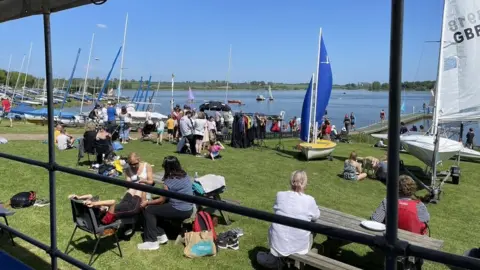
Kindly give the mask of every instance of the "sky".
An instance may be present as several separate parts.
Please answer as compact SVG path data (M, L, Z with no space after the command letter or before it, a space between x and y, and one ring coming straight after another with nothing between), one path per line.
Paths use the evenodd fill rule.
M122 44L126 14L129 14L128 27L125 50L123 78L138 79L152 75L152 80L169 80L173 72L177 81L198 81L225 80L228 72L229 52L230 44L232 49L230 80L236 82L258 80L291 83L306 82L316 70L319 28L323 29L323 35L332 67L335 84L378 81L388 82L391 1L383 0L304 0L300 1L282 0L244 0L240 1L196 0L161 1L157 0L109 0L102 6L91 5L52 14L52 34L53 69L55 77L70 77L78 49L82 49L74 77L85 77L92 34L96 33L89 76L106 78L117 52ZM439 43L425 43L425 41L439 40L443 0L405 0L403 59L403 81L434 80L437 72L438 52ZM12 69L19 71L24 54L28 56L30 43L34 43L28 72L38 76L44 76L45 72L42 16L36 16L0 24L0 68L7 69L10 55L12 55ZM111 76L118 77L120 72L120 57Z

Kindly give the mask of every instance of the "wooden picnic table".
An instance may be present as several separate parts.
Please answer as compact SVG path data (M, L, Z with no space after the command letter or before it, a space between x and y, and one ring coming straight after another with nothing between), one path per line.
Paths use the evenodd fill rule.
M226 202L221 198L220 193L220 192L210 192L212 193L205 194L204 197L214 200L222 202ZM218 214L222 217L224 222L226 225L230 225L231 223L228 216L224 211L217 209L211 209L215 211L212 212L218 212ZM163 186L163 181L164 171L163 171L156 173L153 175L153 179L156 184L162 184ZM200 205L197 209L201 209Z
M358 217L338 211L330 209L325 207L319 206L320 212L321 212L320 217L316 222L323 225L327 225L332 227L344 229L373 236L378 235L384 235L385 232L378 232L366 229L361 226L360 223L367 219ZM440 250L443 246L444 241L429 237L425 235L421 235L410 232L404 230L398 229L398 239L403 240L415 245L436 250ZM345 240L345 244L349 244Z

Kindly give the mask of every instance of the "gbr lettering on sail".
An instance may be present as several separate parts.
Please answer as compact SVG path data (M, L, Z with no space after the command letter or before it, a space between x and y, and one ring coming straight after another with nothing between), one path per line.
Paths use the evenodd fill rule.
M452 19L447 22L447 28L451 31L453 35L453 39L456 43L460 43L476 38L480 38L480 9L474 10L465 14L458 14ZM476 1L477 3L480 1ZM466 1L462 0L460 1Z

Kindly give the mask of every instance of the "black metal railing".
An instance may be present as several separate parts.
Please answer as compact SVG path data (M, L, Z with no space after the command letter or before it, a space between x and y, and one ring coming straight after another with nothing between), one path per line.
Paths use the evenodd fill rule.
M0 158L3 158L43 168L49 171L50 221L50 245L45 244L23 233L1 223L0 228L5 230L47 252L51 258L51 268L57 270L57 258L63 259L69 263L82 269L95 269L58 250L57 245L55 177L56 171L62 172L82 177L86 179L144 191L163 196L177 199L269 222L277 223L345 240L375 247L384 251L387 259L386 269L396 269L396 256L413 256L449 265L472 269L480 269L480 260L430 249L410 244L405 241L397 239L397 210L396 205L398 193L398 187L396 181L398 174L399 155L398 153L399 141L395 139L389 141L389 151L388 162L393 165L389 170L389 178L395 181L387 181L387 207L387 231L386 236L372 236L356 232L291 218L233 204L211 200L206 198L181 194L149 186L132 183L59 165L55 162L55 156L53 135L54 129L52 67L51 45L50 38L50 1L43 0L43 11L45 44L48 115L48 163L4 153L0 153ZM389 101L390 105L389 129L392 134L390 138L396 138L400 114L401 70L403 10L403 0L392 0L390 79L391 88ZM105 1L93 1L77 0L75 6L94 2L98 4L104 3ZM22 3L22 8L26 1L13 1L8 3ZM62 8L56 7L55 9L62 10Z

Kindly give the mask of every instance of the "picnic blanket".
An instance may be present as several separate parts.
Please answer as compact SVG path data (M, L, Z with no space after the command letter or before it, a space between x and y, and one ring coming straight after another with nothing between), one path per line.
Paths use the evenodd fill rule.
M208 174L203 176L196 179L195 180L195 181L200 183L202 186L205 193L209 193L216 190L220 189L227 186L226 185L225 178L222 176L210 174Z

